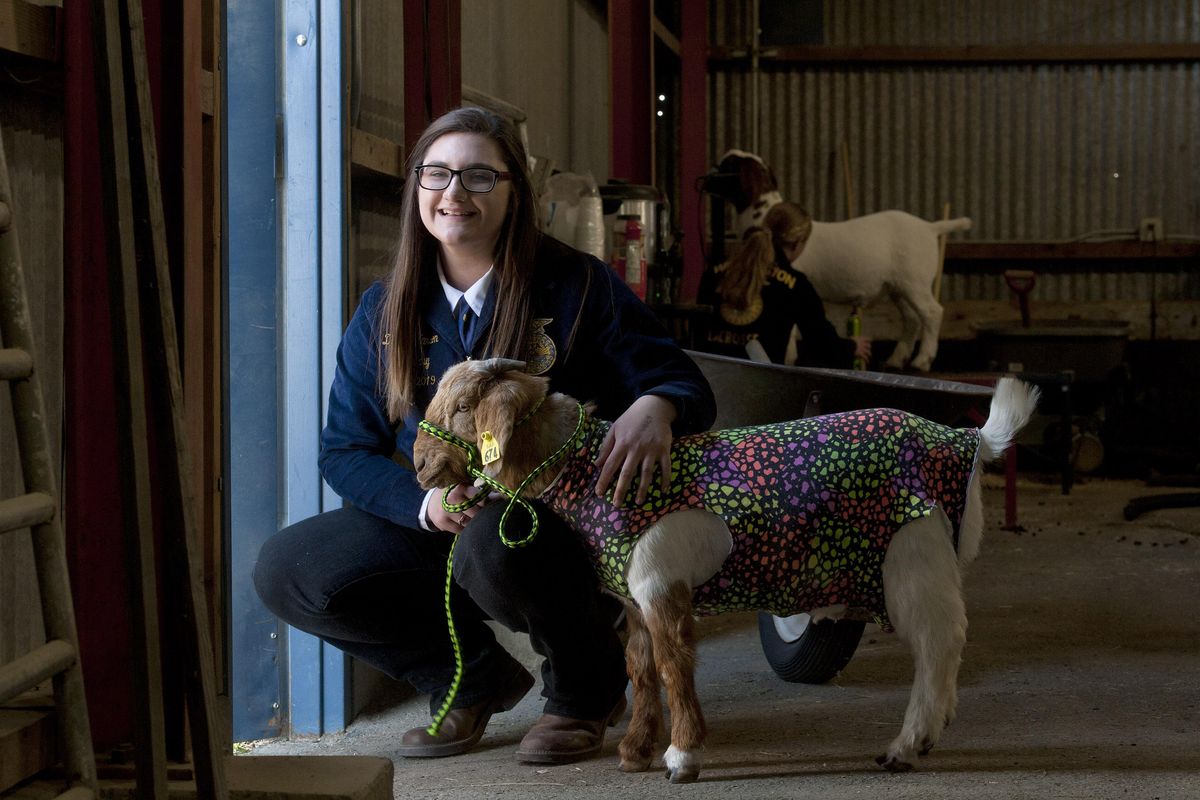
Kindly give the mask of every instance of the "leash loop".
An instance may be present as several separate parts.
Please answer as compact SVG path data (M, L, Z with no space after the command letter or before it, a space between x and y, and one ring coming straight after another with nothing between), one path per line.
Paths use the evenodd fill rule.
M426 420L419 422L419 429L440 440L464 450L468 454L467 473L483 486L479 492L461 503L447 503L445 491L441 498L442 508L449 512L459 512L478 504L491 490L509 498L501 517L498 532L503 543L510 548L524 547L532 542L538 531L538 517L532 506L522 495L527 486L545 471L562 459L574 446L580 435L586 414L583 406L577 403L578 415L574 432L557 450L537 467L513 490L488 475L481 469L478 450L474 445ZM453 562L455 547L459 537L455 536L448 555L444 597L447 623L455 661L455 673L445 699L426 731L431 736L436 736L456 697L464 672L464 662L451 611L451 588L453 584ZM529 534L522 539L509 539L505 532L506 521L514 506L519 506L529 515L531 522ZM541 405L540 401L517 423L518 427L532 416Z

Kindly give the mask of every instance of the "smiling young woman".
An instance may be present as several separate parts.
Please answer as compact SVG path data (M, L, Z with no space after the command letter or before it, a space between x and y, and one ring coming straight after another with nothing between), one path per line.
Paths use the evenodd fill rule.
M499 175L508 175L499 146L489 138L476 133L449 133L435 140L426 152L422 164L415 169L419 184L418 201L422 222L427 230L440 244L441 263L447 279L456 288L465 291L490 269L501 229L507 217L513 194L511 180L499 180ZM474 190L464 183L463 170L473 170L479 182ZM447 185L439 190L426 187L435 186L448 179ZM496 180L484 181L483 175L495 176Z
M522 761L565 763L598 754L608 721L624 706L625 661L613 623L620 606L602 597L584 549L552 512L535 503L540 534L528 548L508 549L498 536L502 502L450 514L440 501L459 502L474 489L460 485L422 491L410 466L417 427L446 370L465 359L500 356L525 360L527 372L548 377L551 389L596 402L598 414L616 420L601 464L618 495L638 476L643 486L667 476L672 435L708 429L715 415L713 396L699 370L608 265L539 233L525 151L513 127L487 111L464 107L439 118L423 133L411 154L403 193L395 261L387 277L368 288L340 343L319 460L322 477L349 505L285 528L265 543L255 569L255 584L266 605L280 617L430 695L431 711L441 707L455 673L444 609L446 558L456 535L451 601L465 668L454 702L435 736L421 726L405 734L395 748L401 756L434 757L466 752L481 739L491 715L513 707L534 684L533 676L498 644L486 619L529 634L533 648L547 660L542 672L546 711L517 750ZM532 523L525 518L506 522L511 536Z

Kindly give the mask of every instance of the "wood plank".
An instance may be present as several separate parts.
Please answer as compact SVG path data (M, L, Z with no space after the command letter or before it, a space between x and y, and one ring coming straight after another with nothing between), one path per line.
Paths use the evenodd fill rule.
M56 761L54 713L53 708L0 708L0 793L5 791L16 784L52 766Z
M659 18L657 15L652 15L652 27L654 35L678 57L681 53L681 42Z
M104 165L102 172L110 254L109 267L112 284L113 353L116 370L118 424L123 435L118 436L123 468L129 474L122 486L122 501L128 515L125 536L125 555L133 622L130 664L135 694L135 753L141 797L167 800L164 711L152 502L153 485L151 478L139 297L131 159L124 72L123 26L116 1L93 5L98 118Z
M22 0L0 0L0 49L45 61L55 62L59 60L57 29L58 9L33 5Z
M400 180L404 180L404 155L401 145L354 127L351 131L351 162L353 166L361 167L375 173Z
M185 676L193 757L196 764L197 796L222 800L228 797L222 759L229 746L220 742L213 677L214 660L207 619L207 605L199 568L195 498L190 451L184 418L183 391L166 234L146 52L145 34L140 0L126 0L128 47L136 104L134 139L141 147L143 185L139 187L149 218L152 270L140 278L149 289L157 285L157 297L146 291L145 337L151 368L149 374L166 377L166 386L150 386L150 392L161 400L156 406L168 419L156 419L156 440L159 451L158 467L166 474L163 482L167 584L178 588L168 596L168 605L176 614L168 629L179 633L172 646L182 647L188 668Z
M985 242L951 241L947 243L946 259L1001 260L1081 259L1112 259L1131 260L1135 259L1194 258L1200 257L1200 242L1190 241L1166 241L1152 242L1130 241L1095 242Z
M1200 43L1115 43L1111 44L1065 45L1053 44L941 46L851 46L827 45L783 46L763 48L760 53L760 62L765 69L773 65L887 64L1034 64L1079 63L1111 64L1118 63L1194 62L1200 59ZM749 63L750 53L746 47L713 46L709 48L708 59L711 66L745 65Z
M1151 303L1146 301L1036 302L1033 319L1077 319L1091 321L1123 321L1129 323L1131 338L1139 340L1200 340L1200 302L1183 300L1160 301L1156 304L1152 335ZM955 300L944 303L945 313L939 337L941 341L959 341L975 339L975 325L1002 322L1019 322L1020 315L1016 305L1008 301L968 300ZM881 302L862 313L863 334L875 340L896 340L902 329L902 321L894 304ZM826 303L827 317L838 330L844 330L849 306Z
M225 390L222 366L223 338L222 306L223 210L222 181L222 137L224 110L221 93L214 91L212 116L205 120L203 150L205 154L204 249L207 261L202 303L208 311L204 333L203 366L200 374L202 383L194 395L202 398L205 430L199 458L205 478L200 496L201 530L207 532L203 547L203 569L213 643L228 642L222 577L228 569L225 561L222 481L224 437L222 404ZM226 3L221 0L202 0L203 17L204 67L212 72L214 89L223 84L222 33ZM229 695L221 694L221 739L232 742L232 704ZM229 687L233 682L226 673L227 659L217 658L215 677L218 687Z
M214 116L215 92L215 77L212 71L204 69L199 69L198 79L199 85L199 111L204 115L210 117ZM184 0L189 3L200 0Z

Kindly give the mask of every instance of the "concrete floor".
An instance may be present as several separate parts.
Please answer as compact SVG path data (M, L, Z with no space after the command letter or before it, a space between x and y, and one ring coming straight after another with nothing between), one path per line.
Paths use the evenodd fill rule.
M512 752L542 707L536 690L511 712L494 717L479 748L469 755L439 760L395 760L396 798L639 798L669 795L693 798L893 797L948 798L1197 798L1200 790L1200 509L1156 511L1130 523L1120 514L1127 498L1156 492L1132 481L1088 481L1064 498L1055 484L1020 481L1020 532L1001 531L1002 499L999 480L988 475L988 536L966 583L971 631L960 676L958 720L945 732L938 748L911 773L892 776L872 762L900 728L912 672L906 647L869 625L858 651L844 672L827 686L783 683L772 674L759 649L755 616L744 614L701 620L698 683L710 730L704 769L698 784L671 786L659 770L631 776L618 771L615 750L627 720L611 731L602 757L573 766L543 767L517 764ZM428 721L426 699L409 697L393 703L381 698L344 733L309 742L269 742L254 747L254 754L354 754L392 756L392 745L405 729Z

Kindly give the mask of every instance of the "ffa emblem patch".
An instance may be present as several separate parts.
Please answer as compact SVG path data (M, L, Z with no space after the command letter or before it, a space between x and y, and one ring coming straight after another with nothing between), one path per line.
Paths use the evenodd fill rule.
M525 360L527 364L527 373L533 375L539 375L548 371L555 362L557 353L555 344L549 335L545 333L544 327L551 322L553 318L535 318L530 325Z

